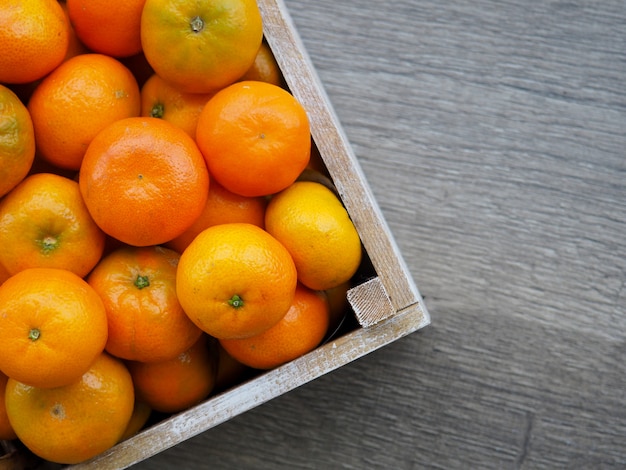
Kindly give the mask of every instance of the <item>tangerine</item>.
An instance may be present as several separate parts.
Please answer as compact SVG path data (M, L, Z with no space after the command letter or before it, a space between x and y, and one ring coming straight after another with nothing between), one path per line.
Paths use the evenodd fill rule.
M328 300L324 292L314 291L298 283L293 302L285 316L275 325L268 330L256 336L240 339L220 339L221 346L235 359L245 365L258 369L271 369L297 358L311 351L320 344L329 327L330 314Z
M0 198L6 194L25 178L32 166L35 154L35 148L34 131L31 117L26 107L15 93L7 87L0 85Z
M107 326L106 313L100 297L83 279L67 270L47 268L30 268L15 274L0 286L0 370L10 377L33 387L51 388L63 386L76 381L87 371L97 356L103 351L107 337Z
M8 381L8 377L0 371L0 440L12 440L18 438L10 422L6 411L5 398L6 386Z
M3 0L0 6L0 82L22 84L36 81L53 71L65 58L69 42L69 23L60 4L55 0Z
M152 408L144 402L140 401L136 399L135 402L130 420L120 440L121 441L128 439L138 433L146 424L152 414Z
M9 420L20 440L36 455L51 462L63 464L75 464L86 460L108 449L117 443L123 435L133 412L134 398L134 391L132 379L125 365L120 360L102 352L95 358L86 372L76 380L67 385L54 388L42 388L30 386L10 378L6 390L6 404Z
M229 191L213 179L210 185L206 204L200 216L184 233L167 243L167 246L181 253L201 231L212 226L227 223L249 223L263 228L265 208L268 202L262 197L249 197L236 194Z
M99 260L103 252L105 244L105 235L93 221L81 196L78 183L65 177L48 173L37 173L27 177L0 202L0 244L11 249L0 250L0 261L10 273L14 274L26 268L39 267L60 268L69 270L82 277L89 273Z
M230 191L246 196L265 196L281 191L294 182L310 161L311 141L309 121L305 109L289 92L275 85L257 81L243 81L231 85L215 94L206 105L200 115L196 132L196 141L207 162L211 175Z
M321 183L309 181L298 181L271 199L266 210L265 226L267 231L285 246L291 255L297 268L299 281L313 290L327 290L349 281L359 267L362 256L362 250L359 235L340 199L328 188Z
M260 334L278 322L287 312L295 294L297 275L294 263L284 246L262 229L252 224L240 223L228 223L207 228L196 237L181 255L178 267L176 283L177 295L186 314L204 331L216 338L242 338Z
M172 250L158 246L148 247L121 247L104 257L89 275L87 281L101 297L104 303L108 319L108 340L105 348L109 354L125 359L146 362L162 361L173 358L185 351L197 341L203 332L186 316L176 296L175 282L177 266L180 255Z
M274 55L266 41L264 40L259 49L252 65L244 75L239 79L242 81L250 80L261 81L273 84L277 86L284 86L282 73Z
M193 139L181 129L166 121L149 117L134 117L120 120L110 125L94 138L86 152L80 171L79 182L81 193L94 220L107 234L129 245L144 246L161 244L178 236L190 227L200 214L206 202L209 186L209 175L203 158Z
M0 285L1 285L11 276L2 263L0 263Z
M141 16L145 0L126 0L122 2L117 2L113 9L110 0L66 0L69 17L79 39L92 51L115 57L125 57L137 54L142 51L140 32Z
M234 82L242 76L252 65L263 38L263 26L260 12L256 0L215 0L208 2L169 0L146 0L141 19L141 38L144 54L156 73L182 91L190 93L212 93Z
M194 139L199 116L204 106L213 94L184 93L164 80L158 74L153 74L145 83L141 90L141 115L159 118L166 120L186 131Z
M89 53L90 51L82 41L78 37L75 29L70 20L67 2L64 0L59 1L59 2L63 9L65 15L67 19L69 26L69 43L65 58L66 60L77 55Z
M85 152L89 144L98 132L111 123L124 118L139 115L140 109L140 91L134 76L122 63L111 57L101 54L80 54L65 61L41 82L34 91L27 105L33 121L38 154L56 166L74 170L79 169Z
M172 413L180 411L198 403L210 394L215 384L215 367L216 359L209 345L207 336L203 335L193 346L173 359L167 361L146 363L132 361L127 364L134 382L137 397L151 408L162 413Z

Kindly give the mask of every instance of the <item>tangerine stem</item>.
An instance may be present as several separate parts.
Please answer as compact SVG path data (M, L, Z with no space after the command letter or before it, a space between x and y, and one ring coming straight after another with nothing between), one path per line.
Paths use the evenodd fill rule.
M243 306L244 304L243 300L239 295L235 294L232 298L228 300L228 304L233 307L235 308L239 308Z
M204 22L199 16L195 16L190 22L191 29L194 33L198 33L201 32L204 28L205 23Z
M46 235L41 239L39 243L44 254L46 254L53 250L57 248L58 244L58 238L52 235Z
M159 118L163 118L164 110L164 105L161 103L157 103L151 108L150 115L152 117Z
M148 276L146 276L138 275L134 283L134 284L138 289L142 289L149 286L150 284Z
M35 341L40 337L40 330L37 328L32 328L29 332L29 336L28 336L30 340Z

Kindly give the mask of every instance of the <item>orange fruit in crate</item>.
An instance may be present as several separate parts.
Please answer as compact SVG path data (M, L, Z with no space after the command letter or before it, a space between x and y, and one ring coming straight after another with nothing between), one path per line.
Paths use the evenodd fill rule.
M244 75L239 79L242 81L248 80L261 81L273 84L277 86L283 86L283 80L282 73L274 56L267 42L263 41L259 49L252 65Z
M136 434L146 425L152 413L152 408L144 402L135 399L135 401L133 412L125 430L119 441L122 441L134 436Z
M236 81L251 67L261 43L263 35L261 14L255 0L215 0L208 2L201 2L186 0L147 0L144 6L141 21L141 38L145 56L157 74L184 92L197 93L207 93L214 92Z
M107 319L103 304L97 293L81 278L67 270L44 268L31 268L15 274L0 286L0 370L10 377L32 386L48 388L66 385L77 380L87 371L94 360L103 350L107 339Z
M66 464L75 464L88 459L110 448L120 440L128 424L133 412L134 394L132 379L125 365L118 359L103 352L95 358L86 372L76 380L65 386L50 388L31 387L13 379L9 379L6 392L6 405L9 419L21 441L36 455L51 462Z
M5 86L0 85L0 198L6 194L25 178L32 166L35 154L34 130L30 114L25 106L14 92Z
M297 274L293 261L284 246L262 229L250 224L233 223L214 226L202 231L183 252L179 261L176 284L178 297L187 315L204 331L217 338L241 338L256 335L270 328L282 318L290 307L295 293Z
M91 52L85 45L78 37L69 17L69 13L67 3L65 0L59 2L63 9L65 15L67 19L69 26L69 43L65 58L66 60L77 55L84 54Z
M213 179L209 188L208 198L202 213L192 226L181 235L167 243L167 246L181 253L201 231L212 226L228 223L249 223L263 228L265 215L266 199L262 197L251 197L243 196L230 192Z
M278 323L268 330L256 336L240 339L220 339L221 346L236 360L250 367L258 369L268 369L276 367L299 357L311 351L319 345L328 330L330 316L328 300L325 293L318 291L314 291L298 283L293 302L287 313Z
M265 226L267 231L283 244L291 254L297 267L299 281L311 288L317 290L331 289L347 281L353 276L360 265L362 250L359 236L346 210L337 196L329 189L320 183L307 181L298 181L271 199L266 210Z
M262 196L276 193L293 183L309 162L311 146L310 128L306 112L300 103L287 91L275 85L256 81L242 81L234 84L218 92L205 106L200 116L196 132L196 141L206 160L212 176L230 191L247 196Z
M185 351L197 341L202 332L185 314L177 298L175 282L177 266L180 255L172 250L158 246L148 247L121 247L104 257L89 275L87 281L102 298L108 316L108 340L105 348L110 354L124 359L146 362L161 361L173 358Z
M116 59L102 54L81 54L67 60L57 68L40 83L34 91L28 104L34 126L38 153L45 159L58 167L76 170L80 167L83 156L89 144L98 132L111 123L126 117L138 116L140 111L140 94L138 85L132 73Z
M2 285L10 276L10 274L6 269L2 263L0 263L0 285Z
M209 176L205 162L193 139L181 129L161 119L146 117L138 117L120 120L110 125L95 137L87 150L80 170L79 183L82 194L90 213L98 225L109 235L127 244L141 246L161 244L174 238L188 229L200 214L206 202L209 186Z
M11 424L10 424L6 410L5 399L6 386L8 381L8 377L0 371L0 440L12 440L17 438L17 436Z
M137 397L154 410L165 413L172 413L184 410L198 403L209 395L213 389L215 381L216 358L208 343L207 337L203 335L192 347L175 358L167 361L146 363L142 362L128 362L128 367L134 382Z
M183 93L160 77L159 75L153 74L145 83L141 90L141 115L160 118L169 122L184 130L194 139L199 116L204 106L213 94Z
M104 250L105 236L92 219L81 196L78 183L62 176L48 173L39 173L28 176L0 202L0 245L11 248L0 250L0 261L9 272L13 274L27 268L44 267L66 269L82 277L89 273L99 260Z
M137 54L142 50L140 34L141 16L145 0L126 0L112 4L106 0L66 0L68 12L73 26L79 39L92 51L116 57L125 57Z
M52 71L64 60L69 42L69 24L61 6L56 0L3 0L0 4L0 82L9 83L27 83L40 79Z

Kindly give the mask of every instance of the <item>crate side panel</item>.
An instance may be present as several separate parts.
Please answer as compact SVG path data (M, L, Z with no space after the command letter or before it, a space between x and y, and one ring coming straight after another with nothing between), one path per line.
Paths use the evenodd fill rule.
M148 458L198 434L214 427L232 418L353 361L419 329L424 325L416 311L419 307L415 306L369 328L361 328L327 343L310 353L214 397L182 413L175 415L127 440L119 444L91 460L68 468L79 470L110 468L123 469Z
M326 94L298 35L282 0L257 0L264 19L265 35L292 93L307 108L311 121L311 133L342 200L360 235L364 245L396 311L422 301L421 297L369 187L359 164L342 129ZM428 321L428 313L423 308L421 313Z

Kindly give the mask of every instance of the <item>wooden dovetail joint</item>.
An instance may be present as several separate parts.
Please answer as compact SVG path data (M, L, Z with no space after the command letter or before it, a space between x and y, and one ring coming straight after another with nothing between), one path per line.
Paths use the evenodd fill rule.
M396 312L379 277L375 277L363 283L348 290L347 295L347 299L354 311L359 324L363 327L369 327L378 323L394 315Z

